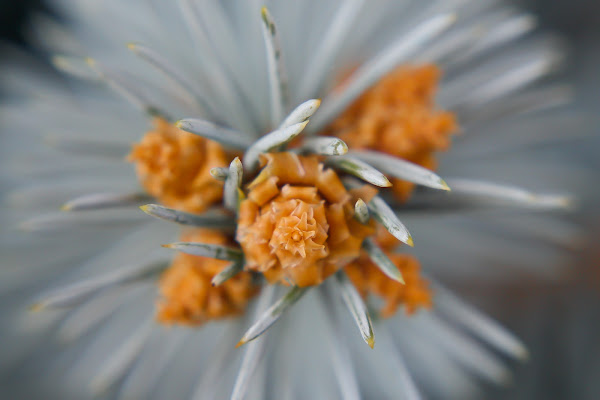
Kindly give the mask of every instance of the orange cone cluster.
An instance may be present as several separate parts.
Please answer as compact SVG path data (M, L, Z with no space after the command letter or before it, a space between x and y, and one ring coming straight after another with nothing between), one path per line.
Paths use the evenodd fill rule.
M357 260L345 267L345 271L352 282L362 296L366 297L370 294L375 294L383 299L384 305L380 311L380 315L385 318L393 316L396 312L399 306L403 306L407 314L413 314L419 307L429 308L432 303L432 294L426 281L419 274L420 268L418 260L411 255L396 253L387 253L390 259L402 273L405 283L404 285L389 278L372 262L368 256L363 255Z
M241 203L238 225L237 239L244 251L246 259L246 268L263 273L270 283L278 282L297 285L302 287L316 285L351 261L358 257L364 238L374 233L373 224L363 225L354 219L354 201L361 196L367 201L374 195L372 187L348 193L334 170L325 168L315 156L299 156L293 153L284 152L261 155L262 172L250 185L247 199Z
M236 237L244 252L247 271L261 272L269 282L305 287L319 284L343 267L361 295L375 294L384 300L381 316L390 317L402 305L409 314L420 308L431 306L431 294L426 281L420 277L418 260L409 255L394 253L399 243L390 235L377 233L375 239L404 276L405 285L392 280L382 273L361 249L364 238L375 234L374 223L362 224L354 218L354 204L359 198L368 203L377 192L372 186L347 191L336 172L325 167L317 156L301 156L291 152L261 154L261 172L246 188L247 197L241 202ZM418 67L402 67L387 75L360 97L322 133L339 137L353 149L372 149L399 157L431 169L436 168L435 153L449 148L451 135L458 128L453 114L435 109L434 98L440 73L433 64ZM183 211L200 213L223 201L223 184L210 175L211 168L227 166L232 157L217 143L180 130L163 119L155 118L154 126L132 150L127 160L135 163L138 176L144 188L162 204ZM258 292L250 272L242 272L218 287L211 287L211 279L227 266L228 262L179 253L160 281L161 298L158 304L157 319L162 322L195 325L211 320L241 313L249 300ZM185 241L230 245L233 240L217 231L191 230L182 235ZM398 200L406 202L413 189L413 184L392 178L392 190Z
M211 285L212 278L227 266L230 262L180 253L174 259L171 265L163 274L160 280L159 287L161 297L157 305L157 318L160 323L171 324L198 325L214 319L219 319L239 314L243 312L249 300L258 293L259 288L253 284L251 274L247 272L242 272L226 281L216 288ZM185 233L181 239L185 241L224 245L232 244L230 239L223 234L217 231L196 229Z
M401 67L388 74L361 96L322 133L342 138L352 149L372 149L393 155L431 169L436 169L435 152L447 150L450 144L450 135L458 129L453 113L435 110L435 94L440 74L438 68L432 64L418 67ZM415 186L409 182L393 179L392 189L397 199L403 202L407 200Z
M385 318L393 316L399 307L404 306L406 314L411 314L420 308L429 308L432 304L432 295L427 282L420 275L420 265L417 259L410 255L395 252L402 245L386 230L380 227L376 232L375 239L379 246L402 273L405 284L397 282L387 277L371 260L366 254L362 254L360 258L346 266L345 271L350 279L364 299L370 294L375 294L385 302L379 314Z
M228 156L219 144L196 135L180 130L165 120L156 117L154 121L154 129L146 133L140 143L134 145L128 160L135 163L138 176L146 191L157 198L160 203L178 210L200 213L222 201L223 183L216 180L210 175L211 168L228 166ZM258 291L258 287L253 284L251 273L243 272L228 280L218 287L212 287L211 282L212 278L228 265L228 262L181 253L177 255L162 276L159 285L161 297L157 305L157 320L162 323L171 324L197 325L212 320L239 314L243 312L248 302ZM185 231L181 240L213 244L232 244L232 240L217 231L196 229Z
M128 160L135 163L138 176L142 184L148 193L157 198L162 204L179 210L191 212L203 212L212 205L220 202L222 198L222 182L216 181L210 174L210 170L215 167L223 167L228 165L225 152L219 144L196 135L180 130L165 120L155 117L154 124L154 129L146 133L140 143L134 145Z

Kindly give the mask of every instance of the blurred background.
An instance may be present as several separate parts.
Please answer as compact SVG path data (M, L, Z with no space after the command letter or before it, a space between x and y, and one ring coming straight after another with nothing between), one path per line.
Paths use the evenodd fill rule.
M0 36L3 40L7 40L21 44L25 43L24 40L22 29L32 11L42 9L43 5L43 0L21 0L17 1L3 0L0 3Z
M531 352L531 361L517 367L516 380L508 389L490 389L490 398L505 399L600 399L600 240L600 211L597 206L598 193L583 205L576 217L586 228L586 243L582 250L577 250L576 276L568 282L546 282L537 286L530 282L490 293L490 288L461 288L461 292L467 289L468 298L512 330L527 343ZM598 114L600 101L600 1L594 0L512 0L534 12L540 18L543 28L558 31L567 38L571 46L571 61L564 74L578 88L577 101L582 109L594 115ZM44 9L43 0L0 0L0 36L2 41L7 40L26 47L26 40L22 29L32 11ZM595 145L589 146L581 153L596 170L600 170L600 142L596 141Z

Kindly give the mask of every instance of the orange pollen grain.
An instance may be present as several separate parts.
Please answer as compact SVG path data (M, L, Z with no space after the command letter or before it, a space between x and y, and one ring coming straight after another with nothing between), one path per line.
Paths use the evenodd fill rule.
M187 132L180 130L162 118L155 118L153 122L154 128L147 132L139 143L134 144L131 152L128 157L128 161L135 163L137 175L146 191L164 205L188 212L203 212L212 205L222 201L222 183L214 179L210 174L210 170L215 167L223 167L227 165L227 157L222 147L217 143Z
M160 323L167 324L198 325L216 319L237 315L243 312L249 300L258 293L258 287L254 285L250 273L242 272L226 281L216 288L211 285L211 279L230 263L225 261L179 253L174 259L169 267L163 274L159 283L159 289L161 297L158 302L156 318ZM196 229L188 231L181 236L184 241L226 245L231 244L231 240L221 233L216 231Z
M396 156L430 169L436 169L435 152L448 150L450 143L450 135L457 131L457 123L453 113L435 109L435 95L440 75L439 69L434 65L402 66L391 72L363 94L326 129L322 134L337 136L343 140L353 149L371 149ZM408 199L414 187L412 183L392 178L392 190L398 200L403 202Z
M250 185L247 198L241 203L238 224L237 239L244 251L247 269L262 272L269 282L291 283L302 287L316 285L351 261L359 256L362 243L365 237L374 234L373 224L363 225L354 220L353 202L360 196L367 198L373 194L367 189L347 192L336 173L324 167L316 156L302 156L284 152L261 155L262 171Z

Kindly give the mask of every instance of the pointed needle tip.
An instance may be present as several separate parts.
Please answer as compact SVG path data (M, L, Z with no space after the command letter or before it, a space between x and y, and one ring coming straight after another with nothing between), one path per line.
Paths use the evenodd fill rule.
M66 203L64 204L60 207L61 212L62 211L70 211L72 210L72 206L68 203Z
M413 236L408 236L407 241L406 239L406 244L410 246L410 247L414 247L414 241L412 237Z
M441 189L447 191L451 191L451 189L446 182L442 179L440 179L440 181Z
M238 156L237 155L231 163L231 165L233 165L239 168L243 167L242 166L242 162Z
M399 269L397 269L397 273L395 273L389 276L390 278L399 283L403 285L407 284L406 283L404 279L402 274Z
M347 154L347 153L349 149L346 143L342 141L341 141L340 145L341 149L339 152L339 155L343 155Z
M243 338L242 340L241 340L236 344L235 348L239 348L240 347L246 343Z
M371 349L375 349L374 348L375 341L373 336L370 337L366 339L366 343L368 344Z
M565 197L561 199L560 198L559 203L563 208L570 209L574 208L576 204L574 203L576 203L573 198L567 197Z
M175 244L171 243L169 244L162 244L161 247L167 248L171 249L175 247Z
M49 135L45 135L42 139L43 143L44 143L50 146L53 146L57 144L57 139L55 136Z
M16 229L20 231L28 232L33 230L29 221L25 221L16 225Z
M518 355L519 359L519 361L524 362L528 362L530 358L530 356L529 351L525 348L521 348Z
M266 23L268 23L268 10L266 6L262 6L261 9L261 16L265 22Z
M44 307L45 306L41 303L36 303L29 306L28 309L31 312L37 312L41 311Z

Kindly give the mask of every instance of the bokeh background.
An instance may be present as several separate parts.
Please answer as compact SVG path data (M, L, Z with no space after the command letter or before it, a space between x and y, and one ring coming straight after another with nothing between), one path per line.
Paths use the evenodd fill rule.
M574 218L585 227L585 245L576 251L576 260L573 266L574 276L569 280L538 284L527 282L500 290L474 287L460 288L474 303L497 319L523 339L530 348L532 358L527 364L516 366L515 383L507 389L490 388L489 398L504 399L600 399L600 210L597 205L600 195L597 182L590 182L591 195ZM592 115L600 115L600 0L514 0L538 15L544 29L558 31L569 40L571 49L570 62L563 75L576 86L578 107ZM27 42L23 27L32 11L46 10L42 0L0 0L0 38L26 46ZM600 171L600 139L586 146L565 147L563 151L574 151L597 171Z

